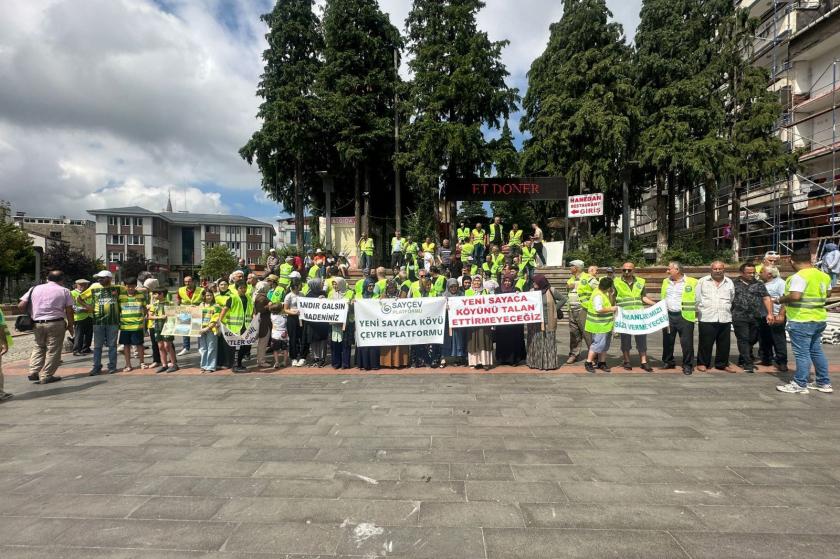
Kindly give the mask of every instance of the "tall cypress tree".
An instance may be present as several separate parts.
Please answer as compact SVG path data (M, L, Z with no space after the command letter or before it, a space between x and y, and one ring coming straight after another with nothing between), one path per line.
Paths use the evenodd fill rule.
M607 193L606 216L608 221L614 221L621 213L621 174L629 157L628 146L637 116L633 101L634 91L631 76L631 51L625 43L621 25L610 20L612 16L603 0L566 0L561 21L552 24L549 42L543 54L533 62L528 75L529 88L523 103L524 115L519 127L532 135L524 144L522 158L525 175L565 175L572 185L572 192L601 191Z
M409 53L413 56L408 65L413 74L406 98L407 125L403 128L404 146L401 161L406 168L408 177L421 199L436 199L438 187L458 176L469 176L480 172L482 165L492 160L488 142L482 132L483 125L496 129L516 106L517 92L504 83L508 73L501 60L501 51L508 41L490 41L486 33L477 28L476 15L485 5L481 0L415 0L406 22Z
M386 165L390 166L393 141L394 95L398 80L394 67L394 52L401 47L402 40L399 31L391 24L388 16L381 11L376 0L329 0L326 5L323 21L324 45L324 64L320 72L318 89L322 99L322 118L328 127L339 165L347 169L353 180L357 219L357 234L360 226L361 181L365 181L365 192L371 192L371 181ZM369 219L370 210L369 197L363 197L367 203L365 218ZM364 231L369 231L369 223L365 223Z
M262 176L262 186L269 197L283 203L286 209L294 208L298 251L303 251L305 199L320 181L315 173L323 155L322 128L317 116L318 100L313 89L320 66L319 56L322 44L312 0L284 0L276 3L273 10L260 18L270 27L267 35L268 47L263 54L265 65L256 93L263 99L257 115L262 121L262 126L240 150L240 155L250 164L257 163Z
M500 177L517 177L520 173L520 155L513 142L513 134L507 122L504 123L501 136L497 139L492 141L491 146L493 154L493 164L495 168L496 175ZM517 223L522 229L526 230L530 224L536 221L534 207L538 203L522 201L494 201L490 203L493 216L503 217L504 223L504 230L508 232L512 223Z

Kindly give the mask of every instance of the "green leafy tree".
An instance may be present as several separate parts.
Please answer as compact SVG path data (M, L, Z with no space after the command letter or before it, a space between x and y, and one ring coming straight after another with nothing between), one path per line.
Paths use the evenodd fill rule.
M707 129L709 89L707 77L701 74L709 61L709 53L704 51L703 45L709 37L709 29L704 20L700 4L695 0L643 0L639 25L635 39L636 84L642 115L642 129L636 152L644 174L656 187L657 255L661 260L669 245L669 203L676 197L678 180L685 187L690 187L688 176L690 146L698 139L697 130Z
M0 288L6 286L7 280L15 277L32 267L34 254L32 241L24 230L16 226L8 217L10 212L7 204L0 204Z
M508 73L501 59L501 52L507 41L490 41L486 33L478 29L475 18L485 4L480 0L414 0L406 22L408 51L412 55L409 65L413 77L404 96L407 125L403 128L403 150L400 160L419 199L436 202L439 188L459 176L472 176L481 172L492 159L490 145L482 131L482 127L499 128L502 122L516 107L518 93L504 82Z
M565 0L562 20L551 25L549 42L544 52L532 63L528 76L528 91L523 102L524 114L519 127L530 134L523 147L522 164L524 175L565 175L575 192L603 191L607 194L605 208L607 221L615 221L622 210L620 193L621 175L628 159L629 143L638 117L634 102L634 91L631 75L631 51L625 42L621 25L610 20L612 16L603 0Z
M505 122L500 137L491 142L495 172L497 177L518 177L520 173L520 154L513 143L513 134L507 122ZM517 224L523 229L527 230L528 226L537 220L535 208L544 206L545 203L525 201L493 201L490 205L493 216L501 217L506 231L508 231L513 223Z
M458 215L458 220L466 220L471 227L478 221L486 221L487 213L481 201L464 201L459 204Z
M318 100L314 87L321 63L319 57L322 50L322 40L311 0L284 0L276 3L273 10L260 18L270 27L266 37L269 47L263 54L265 65L256 94L263 99L257 115L263 125L238 152L250 164L257 163L262 176L262 187L270 198L282 203L286 209L293 208L295 216L298 250L303 251L303 237L305 200L322 182L316 174L324 152L322 126L318 118Z
M364 192L371 192L371 181L376 175L376 168L390 167L393 142L394 97L398 79L394 66L394 53L403 46L399 30L391 24L388 15L381 11L376 0L328 0L323 19L324 50L323 54L324 62L319 74L318 89L323 101L321 118L328 128L339 164L346 169L354 184L353 192L344 192L345 197L355 200L355 211L357 219L357 241L361 223L360 219L362 196L361 185L364 181ZM366 196L365 218L370 219L370 197ZM365 222L364 230L369 232L369 222Z
M68 243L56 243L49 247L44 256L44 260L42 270L42 274L45 278L48 272L52 270L60 270L64 272L66 280L65 285L69 285L77 279L84 278L90 278L98 271L104 267L101 261L92 259L81 251L71 248Z
M201 266L200 273L201 277L206 279L227 278L231 272L238 267L238 262L236 257L228 247L223 245L217 245L206 250L204 259Z

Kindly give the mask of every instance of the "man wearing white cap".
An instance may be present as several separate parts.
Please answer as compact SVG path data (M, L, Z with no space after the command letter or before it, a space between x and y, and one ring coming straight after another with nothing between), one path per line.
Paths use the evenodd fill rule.
M272 274L276 274L279 266L280 266L280 260L277 254L276 249L270 248L269 255L266 260L266 268L267 272L266 275Z
M776 267L780 256L776 251L767 251L764 256L762 263L755 266L755 275L757 279L760 279L761 271L766 267Z
M112 285L112 273L104 269L93 276L98 280L81 294L81 299L89 302L87 309L91 314L93 321L93 336L94 340L93 363L90 376L99 375L102 371L102 357L103 347L108 349L108 375L117 372L117 341L120 324L120 314L119 297L127 293L125 287Z
M581 342L585 342L585 347L589 348L592 342L592 335L585 330L588 304L592 291L590 282L593 278L588 273L583 271L585 263L580 260L574 260L569 263L571 276L567 282L567 289L569 300L570 351L566 364L573 364L578 360Z

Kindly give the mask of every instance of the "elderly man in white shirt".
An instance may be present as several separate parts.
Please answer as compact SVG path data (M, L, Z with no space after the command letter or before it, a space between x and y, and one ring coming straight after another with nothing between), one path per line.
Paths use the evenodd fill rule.
M698 280L696 298L699 336L697 366L697 370L701 372L705 371L712 367L727 372L736 372L729 363L732 315L732 306L735 290L733 281L725 276L726 265L720 261L716 261L711 264L711 274ZM712 362L712 350L714 346L715 350L714 364Z

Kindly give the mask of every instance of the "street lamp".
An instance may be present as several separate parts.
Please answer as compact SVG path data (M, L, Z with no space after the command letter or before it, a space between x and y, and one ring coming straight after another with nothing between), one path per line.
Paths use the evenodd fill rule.
M317 174L321 177L323 186L323 191L325 195L326 217L326 236L325 245L328 252L332 249L331 220L331 197L334 187L333 177L326 171L318 171Z

